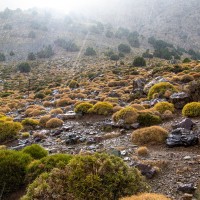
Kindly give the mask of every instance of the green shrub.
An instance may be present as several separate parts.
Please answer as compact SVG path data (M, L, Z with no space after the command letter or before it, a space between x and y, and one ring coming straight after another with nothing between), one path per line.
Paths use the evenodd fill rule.
M44 95L46 94L39 92L35 94L34 98L37 99L35 98L42 99L46 96Z
M125 124L131 124L136 122L137 120L138 115L137 110L131 107L126 107L120 110L115 113L114 114L112 118L114 122L117 122L122 121L124 125Z
M112 114L113 110L113 105L111 103L105 102L99 102L97 103L90 109L89 110L90 113L94 113L100 115L107 115Z
M2 116L0 116L0 142L6 142L6 141L14 139L18 134L20 130L22 130L23 127L22 127L21 123L17 122L13 122L12 119Z
M192 61L188 58L185 58L183 61L183 63L188 63Z
M148 185L144 182L143 178L137 169L128 167L120 158L114 156L110 156L106 154L96 154L92 155L88 155L82 156L78 155L73 158L69 163L65 169L54 169L50 174L46 173L37 178L29 187L25 196L22 200L41 199L50 199L54 196L59 199L83 200L91 200L104 199L102 200L118 199L123 196L134 194L139 192L148 190Z
M88 47L85 52L84 55L88 56L92 56L96 55L96 51L91 47Z
M85 102L79 104L75 107L74 111L77 113L81 113L86 114L84 113L89 113L89 109L93 107L93 104Z
M151 99L152 99L154 94L158 93L159 97L162 97L160 98L164 97L165 92L168 91L173 92L171 93L177 92L177 89L171 84L167 82L162 82L158 83L152 86L149 91L148 94L148 98Z
M71 80L69 84L69 87L72 88L78 88L79 86L78 82L74 80Z
M136 57L133 62L133 66L139 67L146 66L146 62L144 58L142 57Z
M196 117L200 116L200 102L193 102L186 104L183 108L182 113L184 116L191 117Z
M31 68L29 64L30 63L24 62L22 63L21 63L18 65L17 66L18 70L22 73L27 73L31 71Z
M140 125L145 126L150 126L158 124L162 122L161 118L158 116L151 113L145 112L141 113L140 113L137 119L137 121L138 121Z
M5 53L0 53L0 62L3 61L7 60L6 59L5 55L3 54Z
M25 147L22 151L25 153L29 154L32 158L36 159L40 159L47 156L48 155L48 151L44 149L44 148L37 144L32 144L32 145Z
M25 153L17 151L9 150L0 150L0 191L3 192L3 195L7 193L12 192L18 189L22 186L23 186L26 172L26 170L25 170L27 166L31 161L32 160L31 156Z
M35 127L39 125L39 121L35 119L27 118L23 120L22 121L22 125L24 126L28 126Z
M150 127L149 127L138 129L134 131L133 132L131 136L132 142L137 144L141 144L156 143L154 144L164 143L168 135L168 131L159 126L152 126Z
M155 110L156 110L160 112L162 114L167 110L171 111L173 114L174 110L174 105L172 103L166 102L159 102L154 106Z
M124 53L130 53L131 51L131 49L129 45L125 44L120 44L118 47L118 51Z
M30 52L27 57L27 59L33 61L31 60L36 60L36 57L34 53L32 52Z
M39 160L35 160L30 163L27 168L27 172L26 179L28 182L31 182L37 177L44 172L49 172L54 168L64 168L69 162L72 158L72 156L67 154L56 154L54 155L50 155Z

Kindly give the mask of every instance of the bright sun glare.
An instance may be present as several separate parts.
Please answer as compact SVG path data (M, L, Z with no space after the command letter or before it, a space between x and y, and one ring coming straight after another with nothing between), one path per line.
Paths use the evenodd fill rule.
M36 0L32 1L26 0L1 0L0 5L1 8L5 8L7 7L13 9L19 8L26 9L34 7L43 8L49 8L61 11L66 13L74 10L78 10L90 7L90 6L98 1L99 0Z

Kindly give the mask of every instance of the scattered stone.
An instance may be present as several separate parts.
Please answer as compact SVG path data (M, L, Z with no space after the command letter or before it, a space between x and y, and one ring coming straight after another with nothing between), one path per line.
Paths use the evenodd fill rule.
M141 174L145 176L145 177L149 179L153 178L156 173L156 170L152 167L149 165L144 164L140 163L135 166L135 167L139 169L137 170L141 171Z
M124 156L128 153L126 152L128 151L124 150L119 153L123 156Z
M173 103L176 109L182 109L186 103L187 104L189 101L190 103L190 98L188 94L184 92L178 92L180 93L175 93L170 96L170 102Z
M198 144L199 141L198 136L198 135L193 132L183 128L178 128L174 130L169 134L169 135L166 141L166 143L168 147L184 146L188 147L186 146L193 146L197 144Z
M22 144L12 147L9 148L12 150L19 150L23 149L26 145L27 144Z
M176 128L174 129L179 128L183 128L188 130L192 130L195 124L191 119L187 118L184 119L180 122L172 126L174 127L172 128Z
M181 183L178 185L178 191L180 191L184 193L194 194L193 193L195 192L196 188L195 188L193 183L189 183L185 184Z
M144 86L144 90L143 91L147 94L150 88L154 85L161 82L170 82L168 80L160 76L158 77L157 77L153 80Z
M182 159L187 160L191 160L191 156L186 156Z

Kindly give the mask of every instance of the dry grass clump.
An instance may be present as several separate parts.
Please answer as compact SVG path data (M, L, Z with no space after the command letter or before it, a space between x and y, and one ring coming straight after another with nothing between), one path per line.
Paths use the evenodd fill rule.
M138 155L139 156L148 156L149 155L149 151L147 147L145 146L141 146L143 147L139 147L136 151L136 152Z
M76 104L74 111L77 113L81 113L84 114L89 113L89 111L93 106L93 104L86 102L81 102L83 103Z
M124 86L128 85L127 84L127 81L122 81L124 80L120 81L110 81L108 84L109 87Z
M60 108L55 108L57 109L52 109L50 112L50 114L63 114L63 110Z
M115 113L114 114L112 117L113 121L116 123L120 121L121 121L125 124L131 124L136 122L137 120L138 115L137 110L131 107L126 107L122 109Z
M174 110L174 105L172 103L166 102L161 102L157 103L154 107L154 109L158 111L162 114L166 111L168 110L172 112L173 114Z
M184 116L191 117L196 117L200 116L200 102L192 102L187 104L183 107L182 112L182 113Z
M167 90L173 93L173 92L177 92L177 90L174 85L171 84L167 82L161 82L159 83L158 83L152 86L149 91L148 94L148 99L150 99L155 98L155 94L157 94L157 96L162 98L163 96L164 98L165 93Z
M56 107L64 107L68 105L71 105L72 103L72 99L70 98L66 98L58 100L56 102Z
M131 139L133 143L142 144L154 143L155 144L164 143L168 135L168 131L163 128L159 126L153 126L149 127L138 129L132 132Z
M161 116L161 118L165 120L170 119L171 119L175 116L173 114L170 110L166 110Z
M134 108L135 108L135 109L140 111L141 110L145 110L145 107L143 105L137 104L131 104L130 106Z
M45 127L47 122L47 120L48 122L51 117L51 115L45 115L41 117L39 121L40 126L41 126Z
M0 111L0 112L5 114L12 111L11 110L8 106L1 106Z
M186 83L190 82L194 80L194 77L192 75L186 74L181 77L181 82Z
M57 118L52 118L48 120L46 124L46 127L49 128L56 128L62 126L64 122L61 120Z
M100 102L96 103L92 108L90 108L88 112L90 113L94 113L100 115L108 115L113 113L113 105L111 103L107 102Z
M171 199L161 194L149 193L143 193L143 194L131 196L132 197L126 197L119 200L171 200Z
M156 167L160 169L166 168L169 163L169 161L163 160L144 160L140 161L144 164L149 165L152 167Z
M44 107L53 107L54 105L55 104L49 101L44 101L43 104Z

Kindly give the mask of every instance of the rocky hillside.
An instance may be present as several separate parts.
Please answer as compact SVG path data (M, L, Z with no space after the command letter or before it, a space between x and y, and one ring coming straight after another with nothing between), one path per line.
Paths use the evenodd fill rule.
M95 12L88 11L90 16L95 16L102 19L119 26L126 26L138 31L141 34L147 37L154 36L185 48L195 48L199 50L200 46L200 15L199 11L200 7L200 2L197 0L193 0L189 1L185 0L167 0L169 1L161 0L134 0L136 1L129 0L119 1L113 0L108 3L100 5L100 8L96 9L94 8Z

